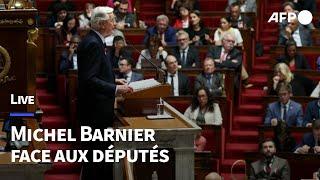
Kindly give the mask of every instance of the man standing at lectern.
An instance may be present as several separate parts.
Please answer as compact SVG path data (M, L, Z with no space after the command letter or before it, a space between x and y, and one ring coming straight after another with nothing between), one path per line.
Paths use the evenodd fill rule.
M78 80L79 84L78 95L78 116L81 126L89 126L93 129L104 129L113 126L115 95L131 92L131 88L127 85L116 85L114 74L112 68L110 53L106 51L104 40L107 37L111 35L115 25L115 21L112 8L106 7L96 7L93 11L90 23L92 28L88 34L78 46ZM92 157L88 156L88 155L93 153L89 151L87 157L90 162L83 164L81 176L82 180L93 179L113 179L113 163L92 163ZM82 143L83 149L94 150L106 150L111 143L109 142L87 142Z

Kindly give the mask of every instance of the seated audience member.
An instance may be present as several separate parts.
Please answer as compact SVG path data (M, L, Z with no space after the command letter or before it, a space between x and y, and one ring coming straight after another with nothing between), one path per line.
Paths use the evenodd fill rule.
M235 39L235 46L242 46L243 44L243 40L240 31L236 28L231 27L231 21L230 17L222 17L220 20L220 27L218 28L217 29L214 34L214 41L215 45L220 46L222 45L222 37L227 33L232 34Z
M200 8L199 1L197 0L172 0L171 7L171 11L172 9L174 11L174 15L177 16L179 15L179 11L181 6L187 7L190 10L200 10Z
M209 35L209 29L205 27L204 23L203 22L200 17L200 11L195 10L190 12L190 24L189 28L185 29L185 30L189 35L191 42L191 44L196 46L205 45L212 43L212 40Z
M320 154L320 119L319 119L312 121L312 133L308 133L303 136L302 141L297 147L295 151L295 153L302 154L312 153L316 154Z
M176 29L184 29L189 27L189 14L190 16L189 12L190 12L188 8L184 6L181 6L179 9L179 18L176 19L174 25L172 26Z
M221 125L222 123L222 118L220 109L218 104L214 102L214 100L210 93L209 89L205 87L199 87L201 88L197 89L194 95L192 100L192 104L188 107L184 114L188 119L200 125L202 124Z
M116 22L117 23L116 28L122 30L126 28L128 28L137 27L136 22L136 18L134 14L128 12L128 0L121 0L120 3L119 7L115 10Z
M51 4L49 5L48 10L49 11L53 12L54 10L55 12L56 7L62 5L66 8L66 11L75 11L75 7L74 3L68 0L56 0Z
M120 6L121 0L107 0L107 6L111 7L115 9L116 9ZM134 8L133 5L132 0L128 0L128 11L129 13L133 13L134 12Z
M53 28L53 27L57 29L61 28L63 24L63 22L67 16L68 15L67 10L67 9L64 5L58 4L60 5L56 5L54 10L51 16L52 17L49 17L47 24L48 27Z
M143 80L143 75L139 73L134 72L132 71L133 63L132 59L130 58L124 57L119 60L119 74L116 75L117 79L123 79L126 84L128 84L132 82L137 81Z
M297 18L296 18L292 20L291 20L285 28L280 32L278 44L281 45L285 45L288 40L293 40L296 42L297 46L298 47L307 46L311 46L312 44L311 34L310 30L306 28L302 25L299 22Z
M106 46L112 46L113 44L114 39L117 35L118 36L122 37L126 45L125 38L125 37L123 33L123 32L117 29L115 29L113 30L111 35L106 37L105 40Z
M63 22L63 26L59 30L57 33L57 44L61 44L66 45L68 46L72 36L76 35L77 33L78 23L75 17L70 15L68 16L67 16Z
M77 50L78 44L79 44L81 39L80 38L78 35L73 35L75 36L72 36L69 46L68 51L63 51L60 58L60 73L66 74L69 69L78 69L77 62Z
M241 15L240 11L241 11L240 5L237 2L230 5L230 13L231 25L233 28L244 29L248 29L252 28L252 23L250 18L244 15Z
M132 52L125 48L126 46L125 42L123 38L124 37L119 36L115 36L113 40L113 45L110 49L110 52L112 59L113 68L118 68L119 60L119 59L124 57L129 58L133 57L132 56Z
M224 88L223 90L224 83L222 75L220 73L216 73L215 70L215 65L214 60L210 57L206 57L203 63L203 72L196 77L194 86L195 90L201 88L199 87L204 87L208 88L210 92L213 97L218 96L222 96L223 92Z
M204 180L222 180L221 176L217 173L216 172L212 172L206 175Z
M204 151L207 141L205 137L201 135L201 133L200 133L198 134L197 134L194 141L195 151Z
M289 0L290 2L294 4L295 9L300 10L298 11L306 10L310 11L312 13L316 13L317 7L316 0Z
M291 71L293 71L297 69L307 69L307 70L311 69L309 64L306 58L301 54L297 52L297 46L295 41L291 40L290 40L288 41L287 42L284 51L284 53L285 55L278 58L277 61L279 63L284 63L288 65Z
M315 85L312 80L300 75L292 73L286 63L279 63L275 66L274 70L273 85L269 93L271 95L277 95L277 88L278 90L280 84L283 83L288 83L291 85L292 89L293 96L308 96L311 94L315 87Z
M168 84L169 83L172 87L171 89L172 91L172 95L175 96L186 95L190 94L189 80L187 76L182 73L178 71L178 63L176 58L172 55L168 55L166 58L165 63L167 71L166 79Z
M295 5L291 2L285 2L285 4L284 2L282 6L283 8L283 12L290 13L295 13L298 17L299 11L296 10ZM279 23L279 27L280 31L285 29L285 28L288 24L288 23L287 19L285 19L280 22ZM314 25L311 23L305 26L309 29L315 29Z
M173 49L173 53L176 58L177 58L178 62L179 65L183 68L200 67L199 53L197 49L193 46L190 46L189 43L189 35L185 31L181 30L177 32L176 36L178 43L178 47L176 47Z
M280 121L285 121L289 127L295 126L297 127L301 127L303 122L303 112L301 104L298 103L290 99L292 96L292 88L290 84L282 83L278 91L278 94L279 100L275 102L268 104L268 105L264 122L264 125L270 126L277 126L279 120Z
M275 155L276 153L276 149L274 141L270 139L266 139L261 142L259 147L260 151L260 152L263 156L263 159L258 160L250 164L249 179L248 177L249 180L266 179L273 179L290 180L290 167L287 161L287 160L280 158Z
M217 68L225 69L223 68L235 70L236 74L235 81L237 88L239 84L238 80L241 74L241 79L245 88L253 87L251 83L250 85L248 82L249 77L247 72L243 66L242 65L242 52L238 50L238 49L234 47L235 39L231 34L227 33L226 32L222 38L222 46L216 46L210 47L207 56L211 57L214 59L215 65Z
M169 26L169 18L165 15L158 15L156 19L156 25L152 27L148 28L144 38L144 44L146 44L149 37L156 35L161 41L162 46L173 45L177 44L176 43L176 38L175 33L176 35L176 31L173 27Z
M318 119L320 119L320 91L319 93L319 99L317 100L312 101L308 103L306 108L304 117L303 126L310 127L311 127L313 120Z
M153 35L155 36L151 36L147 39L146 48L147 49L142 50L137 62L136 67L137 69L141 69L143 65L143 62L141 61L148 61L144 59L147 59L151 60L156 63L156 65L161 65L162 68L165 69L165 66L164 61L168 54L163 48L160 44L160 40L158 39L157 35Z
M95 7L96 6L92 3L86 3L85 6L85 10L83 14L79 15L79 27L82 29L89 29L90 27L90 21L92 12Z
M230 12L230 10L229 6L234 3L236 2L237 3L240 5L240 9L241 13L255 12L256 14L256 8L257 10L256 4L256 0L228 0L228 5L229 5L226 9L227 12Z

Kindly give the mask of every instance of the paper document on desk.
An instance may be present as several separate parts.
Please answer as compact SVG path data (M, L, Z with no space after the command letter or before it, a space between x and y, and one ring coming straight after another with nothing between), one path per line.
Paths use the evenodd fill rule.
M154 79L152 78L153 79L149 79L138 81L133 82L129 83L129 85L133 90L134 92L146 89L160 85L160 83Z

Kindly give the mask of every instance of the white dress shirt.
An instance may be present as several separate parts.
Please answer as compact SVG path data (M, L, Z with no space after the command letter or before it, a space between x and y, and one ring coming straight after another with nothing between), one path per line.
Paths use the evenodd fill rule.
M174 85L174 89L173 93L174 91L174 96L179 96L179 84L178 77L178 73L177 71L174 75L173 79ZM171 73L168 73L167 77L167 81L171 86Z
M299 28L298 27L296 31L294 31L294 34L293 32L292 37L296 43L297 45L297 47L301 47L302 45L301 39L300 36Z

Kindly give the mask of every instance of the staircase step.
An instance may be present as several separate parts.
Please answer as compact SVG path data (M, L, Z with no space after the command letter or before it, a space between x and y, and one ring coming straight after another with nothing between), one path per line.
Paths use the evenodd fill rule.
M55 104L56 102L56 96L53 94L47 93L47 91L45 90L37 90L36 93L37 97L39 101L40 105L43 104Z
M258 150L258 144L256 143L241 143L237 142L239 143L226 143L226 150L225 157L228 158L244 158L245 154L245 153L250 152L257 152Z
M262 116L258 116L242 115L235 115L233 119L233 125L238 127L242 129L240 130L246 130L244 129L250 130L258 128L256 127L263 124L263 118Z
M260 64L255 64L253 68L253 72L259 73L263 73L267 74L271 72L272 70L272 66L271 68L270 64L262 63L258 63Z
M64 115L65 112L63 108L62 109L59 105L53 104L40 104L40 108L42 109L44 117L45 116L55 115L54 116L60 115Z
M254 87L261 87L261 88L268 85L267 82L267 75L265 74L257 74L250 76L249 81L249 82L254 84Z
M80 173L72 173L60 174L62 173L56 174L47 174L46 172L45 177L44 179L47 180L79 180L80 178Z
M261 40L264 45L272 45L277 44L278 40L278 38L276 37L270 37L266 36L268 37L261 37Z
M223 178L224 177L226 176L230 177L231 169L232 165L238 160L244 160L244 158L235 159L233 158L229 158L222 160L221 166L222 167L221 169ZM244 173L245 171L245 164L243 162L239 162L234 166L233 171L233 172L237 174ZM230 180L232 178L225 178L226 180ZM242 179L241 177L240 179Z
M258 133L255 129L254 131L252 130L245 130L247 131L241 130L232 130L230 133L230 141L231 143L240 142L253 143L257 141Z
M263 97L265 94L263 90L261 89L245 89L243 93L241 95L241 101L243 104L246 103L261 103L263 99Z
M259 114L263 115L264 109L263 105L261 104L244 104L242 103L239 107L237 111L237 115L246 115L250 114L261 115Z
M42 126L43 128L52 129L67 128L69 123L68 119L66 118L68 117L62 116L43 116L42 121Z
M256 57L255 62L255 64L263 63L267 63L270 62L271 57L270 56L269 54L264 54L264 55L260 57Z
M47 80L48 82L47 78L38 78L40 77L36 78L36 85L37 89L45 89L47 86Z

